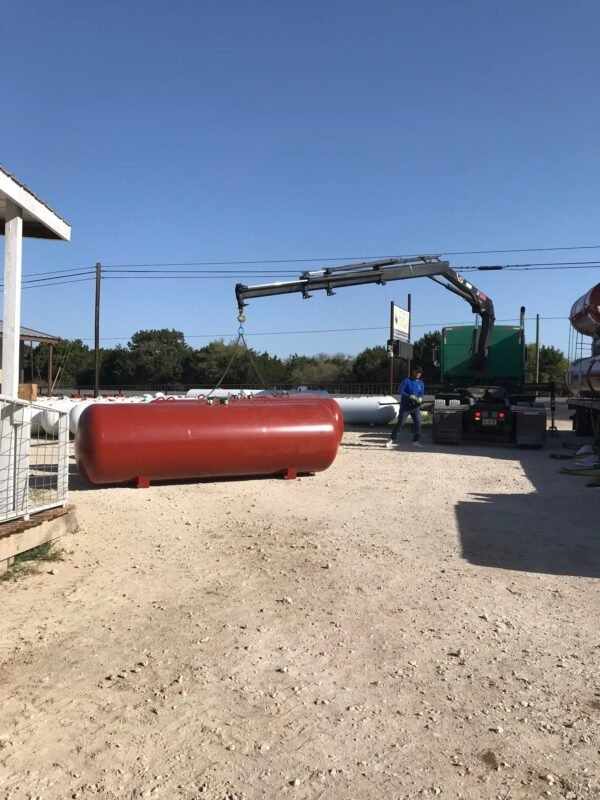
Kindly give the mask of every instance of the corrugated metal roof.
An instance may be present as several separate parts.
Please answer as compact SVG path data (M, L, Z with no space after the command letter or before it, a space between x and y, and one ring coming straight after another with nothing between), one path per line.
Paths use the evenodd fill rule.
M60 341L60 337L23 326L20 327L20 338L26 341L53 342L55 343ZM3 333L3 321L0 319L0 337Z
M23 235L28 237L39 238L63 238L63 237L36 218L25 209L23 217ZM0 164L0 172L17 186L25 192L64 225L70 229L69 223L50 207L46 202L20 181L11 173ZM6 201L6 196L4 192L0 192L0 234L4 233L5 225L4 212Z

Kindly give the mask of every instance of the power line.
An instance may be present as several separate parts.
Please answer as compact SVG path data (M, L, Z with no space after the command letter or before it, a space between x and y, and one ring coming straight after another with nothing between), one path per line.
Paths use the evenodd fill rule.
M92 273L93 271L88 269L83 271L75 272L72 274L62 276L52 277L44 277L32 279L26 279L22 281L22 284L31 284L43 282L54 281L58 281L62 278L73 278L82 275L87 275Z
M182 280L186 279L209 280L226 280L275 277L284 275L283 271L242 273L235 271L220 272L195 270L183 271L136 270L132 271L126 270L117 274L108 270L103 270L103 280ZM519 271L551 270L594 269L600 267L600 261L591 261L589 262L558 262L546 264L542 262L535 264L515 264L480 266L469 265L455 268L463 272L494 270ZM297 275L297 272L286 272L285 277L289 274Z
M22 288L41 288L45 286L60 285L64 283L79 282L71 279L81 275L88 275L93 274L93 270L76 271L72 274L53 277L46 277L31 279L26 279L22 280ZM0 290L4 288L4 284L0 282Z
M188 266L221 266L244 265L305 263L332 261L357 261L371 259L380 259L397 257L397 255L365 255L346 257L323 257L250 260L244 260L177 262L124 264L108 264L102 266L108 268L147 267ZM600 245L579 245L575 246L545 247L500 249L453 251L436 251L441 255L447 256L452 255L467 255L504 253L539 252L549 252L600 249ZM417 257L423 253L417 253L410 255L404 255L401 257Z
M149 279L162 278L184 279L189 277L194 278L219 279L254 278L292 275L297 276L297 271L254 271L250 272L234 271L198 270L175 270L171 271L147 269L124 270L114 274L116 270L103 270L104 279L139 279L145 277ZM540 262L528 264L484 265L479 266L475 265L456 266L455 269L462 272L495 270L520 271L531 269L591 269L600 267L600 261L587 261L585 262Z
M333 257L290 258L274 259L202 261L174 262L103 264L103 269L146 267L175 267L198 266L225 266L279 264L306 263L337 261L355 261L396 257L395 255L386 254L384 255L366 255L346 257L337 256ZM520 248L508 248L477 250L449 251L441 250L436 251L441 255L447 256L466 255L481 255L507 253L542 252L576 251L583 250L600 250L600 245L584 245ZM81 266L73 268L65 268L60 270L36 272L30 273L35 275L52 274L59 272L72 272L87 268L88 267ZM418 253L402 257L416 257L423 253Z
M142 269L141 265L130 268L123 265L118 270L116 266L103 268L103 280L182 280L186 279L223 280L258 278L269 278L280 276L297 275L296 271L288 270L223 270L187 269L167 270L151 267ZM592 269L600 268L600 260L586 261L555 261L488 265L464 265L454 267L462 272L485 271L522 271ZM39 288L81 282L73 279L77 276L94 274L91 268L62 270L34 273L46 277L26 278L22 281L23 288ZM557 250L562 249L591 249L595 246L580 246L576 248L553 248ZM276 262L220 262L229 264L240 263L277 263ZM545 248L532 248L531 250L540 251ZM504 252L519 252L513 250ZM315 261L325 259L311 259ZM0 283L0 290L4 287ZM292 261L305 261L297 259Z
M222 278L243 277L264 277L274 275L298 275L297 270L216 270L194 269L181 269L169 270L152 268L142 269L122 269L103 268L102 272L105 277L118 277L151 276L155 275L181 277L193 275ZM591 260L587 261L572 261L540 262L488 265L460 265L453 267L457 270L466 271L505 270L532 268L550 267L563 268L571 267L592 268L600 266L600 260Z
M320 329L289 330L283 331L260 331L252 333L244 332L245 337L259 336L294 335L347 332L356 332L384 330L390 331L388 326L378 326ZM453 322L434 322L411 324L411 328L429 328L438 330L447 327L473 324L472 321L455 321ZM228 333L184 334L184 339L210 338L208 339L233 338L238 334L233 332ZM126 336L102 337L100 341L121 341L130 338L130 334ZM560 316L552 317L540 316L540 320L547 321L557 320L568 321L568 316ZM519 323L519 318L496 319L497 324ZM533 322L537 317L528 317L525 321ZM81 341L91 341L94 339L86 338Z
M522 263L508 264L486 265L468 265L458 266L455 268L463 270L470 269L484 270L489 269L510 269L526 267L573 266L600 266L600 260L596 259L595 260L579 261L558 261L538 262Z
M67 280L59 283L59 282L41 285L23 286L22 289L25 290L30 289L43 288L55 286L60 286L65 285L71 283L78 283L95 280L93 276L89 278L82 278L71 280Z
M119 274L105 274L103 269L103 280L168 280L172 281L189 279L200 280L230 280L256 278L272 278L277 276L286 277L290 274L296 275L296 272L290 273L281 271L265 272L254 272L243 273L231 271L213 274L217 271L161 271L139 270L140 274ZM583 269L600 269L600 261L590 261L588 262L541 262L528 264L483 265L479 266L469 265L455 267L462 273L478 271L504 271L515 272L519 271L558 270L569 271ZM67 274L24 280L21 288L41 288L80 282L70 279L77 275L91 275L93 270L83 270ZM4 285L0 284L0 292Z
M550 270L560 270L569 271L577 269L596 269L600 267L600 262L573 263L569 265L567 261L561 265L558 261L556 265L512 265L508 265L492 268L497 269L511 271L527 271ZM461 271L475 271L473 270L485 271L486 267L478 267Z
M199 274L177 275L167 274L131 275L103 275L103 280L185 280L189 279L204 280L230 280L254 278L273 278L277 276L273 274L256 273L251 275L209 275Z
M73 273L82 270L88 270L92 268L88 266L81 266L76 268L75 268L45 271L37 271L30 273L26 273L33 275L57 275L60 273Z
M578 245L576 246L546 247L501 249L493 250L452 251L442 251L442 255L477 255L500 253L540 252L554 252L563 251L586 250L600 249L600 245Z
M181 268L170 270L154 268L128 268L124 269L108 268L102 268L103 274L110 274L114 273L118 275L133 273L150 274L157 273L175 275L180 273L185 274L214 274L219 276L238 275L277 275L284 274L298 275L298 270L271 270L267 269L261 270L245 270L241 269L229 270L187 269Z
M144 274L106 274L103 270L103 280L212 280L241 280L282 277L288 279L290 274L281 272L271 273L262 272L244 273L209 274L202 272L195 272L191 271L184 274L177 272L152 272L139 270ZM589 262L584 264L569 263L544 266L520 264L510 265L485 266L479 267L475 266L457 267L455 268L462 273L479 271L494 270L511 272L561 270L567 271L585 269L600 269L600 262Z

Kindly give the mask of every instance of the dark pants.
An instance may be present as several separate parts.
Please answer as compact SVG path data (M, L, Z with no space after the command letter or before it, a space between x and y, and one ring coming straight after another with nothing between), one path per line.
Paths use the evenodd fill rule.
M401 428L406 422L409 416L412 418L413 426L412 425L413 437L413 441L419 441L420 437L421 423L421 410L419 406L413 409L401 409L399 415L398 419L391 433L391 437L392 441L395 441L398 433Z

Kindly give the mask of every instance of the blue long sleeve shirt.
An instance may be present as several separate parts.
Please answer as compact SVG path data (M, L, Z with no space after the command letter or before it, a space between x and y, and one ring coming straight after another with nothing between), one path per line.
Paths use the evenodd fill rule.
M399 393L401 397L401 410L408 410L414 407L410 398L411 394L417 397L424 397L424 384L421 380L409 378L405 378L399 386Z

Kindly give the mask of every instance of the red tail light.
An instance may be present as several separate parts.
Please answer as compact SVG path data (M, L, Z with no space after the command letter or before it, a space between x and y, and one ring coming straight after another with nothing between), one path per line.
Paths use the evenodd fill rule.
M504 420L505 418L505 412L501 411L499 412L498 413L498 419L500 420Z

